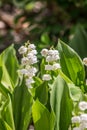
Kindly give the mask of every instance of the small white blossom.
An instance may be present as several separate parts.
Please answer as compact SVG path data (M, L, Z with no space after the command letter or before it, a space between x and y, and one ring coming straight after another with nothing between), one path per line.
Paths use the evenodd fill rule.
M87 109L87 102L83 101L82 100L79 104L80 111L81 110L83 111Z
M34 64L38 62L37 60L37 57L35 55L31 54L29 55L28 53L28 57L27 55L30 66L32 64Z
M60 59L59 55L54 55L53 57L54 61L59 60Z
M34 83L34 82L33 78L30 78L26 79L26 84L29 85L33 83Z
M48 52L48 56L52 57L53 61L60 59L59 55L58 50L49 50Z
M34 56L30 58L29 59L29 64L34 64L38 62L37 59L37 58L38 57Z
M80 117L79 116L75 116L73 117L72 117L71 121L72 119L72 123L80 123Z
M48 74L44 74L42 78L44 81L48 81L51 80L51 76Z
M73 130L83 130L79 128L81 127L74 127Z
M28 50L35 50L36 46L33 44L29 44L28 46Z
M30 62L29 61L27 57L23 57L21 60L21 64L24 65L26 65Z
M33 58L34 54L30 52L30 53L27 54L27 58L30 59L28 58Z
M34 67L28 67L30 68L25 68L27 69L27 73L25 75L29 77L31 77L35 76L35 75L37 71L38 70Z
M48 54L48 49L42 49L41 54L42 56L46 57Z
M47 56L46 58L46 62L52 62L53 60L51 56Z
M18 71L22 74L27 74L28 72L28 70L26 69L21 69Z
M83 130L86 128L87 128L87 122L82 122L80 125L80 129Z
M54 66L50 65L45 65L45 70L52 70L52 67Z
M32 50L31 52L34 56L35 54L36 56L37 52L36 50Z
M56 55L60 55L59 54L58 50L54 50L54 54Z
M83 60L83 64L87 66L87 58L84 58Z
M80 117L81 118L81 122L86 122L87 124L87 114L81 114Z
M52 69L55 70L62 68L61 67L59 63L54 63Z
M46 58L46 62L52 62L56 61L60 58L59 55L54 55L50 56L47 56Z
M21 46L18 51L19 51L19 54L25 54L27 52L27 48L25 46Z
M48 52L48 56L51 56L55 54L54 50L49 50Z
M30 67L29 69L28 67L28 71L34 73L38 72L36 71L38 70L34 67Z

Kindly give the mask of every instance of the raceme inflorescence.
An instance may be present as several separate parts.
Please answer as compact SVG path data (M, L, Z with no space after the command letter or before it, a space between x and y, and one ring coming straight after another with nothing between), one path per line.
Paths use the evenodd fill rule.
M34 77L37 71L36 67L34 67L34 63L35 65L38 61L37 62L37 58L36 54L37 56L36 46L34 44L30 44L28 41L26 44L25 42L25 46L21 46L18 51L19 51L19 52L22 56L21 63L22 69L19 70L20 74L24 75L24 76L26 80L25 79L26 83L26 84L28 88L32 88L32 85L30 84L34 83L33 77Z
M43 75L43 78L42 79L47 81L51 80L51 74L50 76L49 71L52 71L50 70L54 71L61 68L59 62L58 64L59 59L60 59L58 50L49 49L51 50L46 49L42 49L41 54L45 59L46 62L45 69L47 73Z

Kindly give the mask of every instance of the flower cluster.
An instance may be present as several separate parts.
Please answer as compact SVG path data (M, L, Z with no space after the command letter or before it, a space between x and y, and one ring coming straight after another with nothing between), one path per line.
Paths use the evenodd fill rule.
M20 52L18 53L22 55L21 63L22 69L19 70L20 74L23 75L24 75L26 82L26 84L28 88L32 88L32 85L30 84L34 83L33 77L34 77L37 71L37 70L34 66L35 63L37 63L37 58L36 53L37 55L36 46L34 44L30 44L29 42L25 43L25 46L21 46L18 51Z
M87 127L87 113L86 115L85 110L87 110L87 102L83 101L82 100L79 104L80 114L76 116L73 116L71 120L72 120L72 124L76 127L73 128L73 130L85 130Z
M45 66L45 70L48 71L54 70L52 71L54 71L60 68L60 64L56 62L60 59L58 50L54 50L50 49L51 50L46 49L42 49L41 54L44 58L45 56L45 59L47 63ZM47 81L50 80L51 80L51 78L50 74L44 74L42 79Z
M83 60L83 63L86 67L87 65L87 58L86 56Z

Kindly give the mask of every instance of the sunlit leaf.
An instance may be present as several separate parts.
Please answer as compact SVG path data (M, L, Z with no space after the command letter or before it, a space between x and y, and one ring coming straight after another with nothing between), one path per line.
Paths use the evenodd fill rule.
M42 104L46 104L48 99L48 87L46 82L43 82L40 86L36 88L35 95L35 99L37 99L37 97Z
M60 62L63 73L68 77L77 85L79 85L83 83L85 79L85 73L83 64L80 58L74 50L72 49L67 45L61 41L59 39L58 46L58 47L60 55Z
M69 125L71 120L72 108L72 102L70 98L69 93L68 87L65 81L59 76L56 78L55 79L54 84L53 82L51 89L52 87L51 96L51 101L50 99L52 109L53 109L56 116L56 125L54 130L68 130Z
M42 105L37 99L33 105L32 109L33 119L35 127L35 130L54 130L55 118L53 111L51 114L44 105Z
M33 102L32 97L28 89L25 85L24 82L20 85L22 86L17 86L14 91L13 98L13 104L14 118L15 126L16 130L27 130L29 123L30 123L31 115L32 102L32 100Z
M18 80L18 75L17 71L19 67L18 61L16 56L16 52L14 48L14 47L13 43L12 45L3 51L0 56L1 62L3 61L3 66L4 64L6 68L11 79L15 86L17 84ZM4 71L4 73L5 73L5 72Z

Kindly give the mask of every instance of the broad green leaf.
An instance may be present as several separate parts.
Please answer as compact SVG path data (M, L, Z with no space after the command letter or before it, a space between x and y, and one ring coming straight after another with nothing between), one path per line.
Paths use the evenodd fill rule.
M31 113L32 109L31 111L32 104L32 100L33 102L32 97L33 96L31 96L29 91L27 87L25 86L24 82L20 85L22 86L17 86L14 91L13 98L13 104L14 118L15 126L16 130L27 130L28 126L30 122L31 117Z
M56 79L55 77L54 84L53 82L51 89L52 87L50 102L51 102L51 106L54 111L54 112L56 116L56 122L55 129L53 130L68 130L69 125L71 120L72 106L72 102L69 96L69 92L68 87L66 83L60 76L60 74Z
M0 130L13 130L5 121L0 118Z
M8 88L4 87L0 82L0 91L7 99L9 93L10 94L11 94Z
M59 39L58 46L58 47L60 55L60 60L61 68L64 74L68 77L77 85L79 85L83 83L85 79L85 74L84 67L80 58L76 52L71 48L67 45L61 41Z
M69 45L78 53L81 58L87 57L87 34L84 29L81 25L77 25L74 35L74 36L70 41Z
M4 124L6 127L7 128L8 127L10 129L6 129L6 130L10 130L11 127L12 130L15 130L14 122L13 115L12 102L10 97L8 97L8 98L4 104L1 111L1 119L2 119Z
M16 57L16 52L14 48L14 47L13 43L11 46L4 50L0 56L1 62L3 61L3 63L5 66L8 72L11 79L15 86L17 84L18 80L18 75L17 71L19 67L17 58Z
M73 83L61 70L58 70L59 73L64 80L68 83Z
M37 99L38 98L41 103L46 105L47 104L48 96L48 87L46 82L43 82L40 86L36 88L35 95L35 99Z
M1 75L0 80L1 80L0 84L1 84L8 89L12 91L13 89L13 84L11 79L5 66L3 62L3 59L2 61L0 56L0 69L1 67L0 72Z
M37 100L36 100L34 104L33 103L32 111L33 119L35 127L35 130L54 130L55 118L53 111L51 114L46 107Z
M69 82L68 87L69 85L69 90L70 96L73 101L80 101L80 100L82 97L82 93L81 89L73 84L70 84Z

